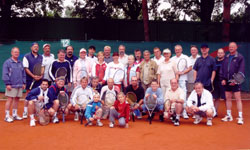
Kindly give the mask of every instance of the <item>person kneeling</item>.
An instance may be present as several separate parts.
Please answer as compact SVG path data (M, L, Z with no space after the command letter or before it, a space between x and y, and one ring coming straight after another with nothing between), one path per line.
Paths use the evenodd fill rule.
M204 89L203 84L199 82L196 82L194 88L195 88L190 95L187 101L187 105L186 109L188 113L195 115L195 119L194 124L198 124L202 121L202 117L207 117L207 124L208 126L212 126L212 119L216 114L215 108L213 103L213 99L212 95L208 90Z
M164 118L168 119L171 118L175 126L179 126L180 125L179 120L180 120L180 116L183 110L183 106L185 97L184 98L185 94L184 91L180 88L178 86L178 80L176 79L171 79L170 82L171 88L170 88L166 90L165 99L165 107Z
M100 119L102 115L102 108L101 108L102 106L99 93L95 93L93 97L93 101L89 103L88 104L86 108L85 115L86 120L88 121L88 125L92 125L92 123L95 119L97 120L96 125L101 127L102 125L103 127L103 124L100 120Z
M118 119L119 125L120 127L124 127L128 128L129 127L128 123L130 114L130 108L129 104L127 104L125 100L125 96L123 92L120 92L118 95L118 100L115 101L114 106L113 105L110 109L110 113L109 118L110 122L109 127L111 128L115 127L114 126L115 119Z

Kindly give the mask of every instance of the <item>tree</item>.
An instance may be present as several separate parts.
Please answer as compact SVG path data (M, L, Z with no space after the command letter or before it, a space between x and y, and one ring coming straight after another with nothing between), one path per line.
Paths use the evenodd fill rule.
M150 41L149 34L149 28L148 19L149 21L148 17L148 13L147 0L142 0L142 8L143 12L142 10L143 14L143 19L144 29L144 33L145 41Z

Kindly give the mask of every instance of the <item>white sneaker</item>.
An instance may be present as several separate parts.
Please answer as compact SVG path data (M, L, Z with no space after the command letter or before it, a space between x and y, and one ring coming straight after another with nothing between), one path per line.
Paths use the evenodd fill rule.
M240 125L243 125L244 124L243 119L244 118L241 117L237 118L238 122L236 122Z
M203 118L197 115L196 117L195 115L195 119L193 123L195 124L199 124L202 120Z
M17 120L22 120L23 118L18 115L12 117L14 118L12 119Z
M113 128L114 127L114 123L110 122L109 125L110 128Z
M212 119L207 119L207 126L212 126Z
M233 121L233 117L231 116L226 115L225 117L220 120L224 122Z
M31 119L30 122L30 126L32 127L36 126L35 119Z
M97 124L96 125L100 127L104 126L102 125L104 124L100 121L97 121Z
M55 116L55 118L54 116L52 120L54 121L52 121L55 125L55 123L59 123L59 119Z
M74 121L79 121L79 115L80 114L76 113L75 112Z
M26 119L28 118L28 113L27 112L23 112L23 117L21 118Z
M12 117L8 116L6 116L4 120L9 123L13 122L14 121Z
M186 112L182 112L184 113L182 115L184 119L189 119L189 117Z

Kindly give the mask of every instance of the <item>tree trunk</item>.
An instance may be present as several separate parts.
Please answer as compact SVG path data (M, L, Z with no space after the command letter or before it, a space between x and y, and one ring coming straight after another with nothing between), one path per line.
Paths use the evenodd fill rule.
M222 36L222 40L226 42L230 40L230 15L231 3L234 1L232 0L224 0L223 5L224 5L223 16L223 23Z
M1 6L2 4L1 16L3 19L7 19L10 18L11 14L11 10L12 0L1 0L1 4L2 2Z
M214 8L215 0L201 0L200 7L201 11L200 12L200 16L201 22L205 22L207 23L211 22L211 16Z
M148 13L147 0L142 0L142 9L143 19L144 29L144 33L145 41L150 41L149 34L149 24Z

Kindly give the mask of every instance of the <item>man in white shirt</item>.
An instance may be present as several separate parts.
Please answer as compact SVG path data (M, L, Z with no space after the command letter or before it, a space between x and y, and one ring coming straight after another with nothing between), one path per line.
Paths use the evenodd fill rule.
M97 62L97 57L95 56L96 48L95 46L91 45L91 47L90 45L88 49L88 53L87 57L91 59L93 63L96 62Z
M160 63L163 62L164 62L165 58L165 57L161 55L161 51L160 48L156 47L153 49L154 55L155 56L151 59L153 60L157 63L158 67Z
M51 47L51 45L49 44L44 44L43 46L43 50L44 52L42 56L43 57L42 66L44 70L44 79L47 79L49 82L49 86L50 86L52 81L51 80L49 76L49 68L53 61L55 60L54 55L55 54L52 54L50 49Z
M201 82L197 82L194 86L195 88L192 92L188 98L187 103L187 105L186 109L188 113L195 115L195 119L194 124L198 124L202 121L202 117L207 117L207 124L208 126L212 126L212 119L216 114L215 108L214 106L213 99L212 95L208 90L204 89L203 85Z
M184 93L185 93L184 106L185 108L186 100L187 89L186 87L187 79L187 75L188 73L192 68L189 57L186 55L182 54L182 52L183 50L181 45L177 45L176 44L175 49L176 56L172 57L171 60L175 62L177 65L177 73L179 76L179 87L183 89ZM187 111L183 111L183 118L187 119L189 118L186 112ZM179 63L181 59L182 61L184 58L185 64L181 63ZM183 68L184 68L184 70L180 70ZM184 65L186 66L181 66Z
M190 63L192 67L193 67L198 57L199 59L200 55L198 53L198 47L194 45L191 45L190 51L191 55L189 58L190 58ZM189 72L188 73L188 78L187 91L189 94L193 91L194 87L195 80L194 79L194 71L193 69Z
M126 49L124 45L120 45L118 48L119 54L119 62L123 64L125 68L128 64L128 55L125 54L125 51Z

